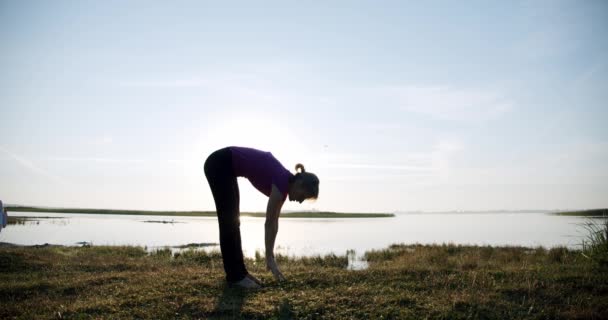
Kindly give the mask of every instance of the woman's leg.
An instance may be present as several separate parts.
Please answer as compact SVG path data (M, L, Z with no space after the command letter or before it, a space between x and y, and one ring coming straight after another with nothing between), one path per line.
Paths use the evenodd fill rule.
M230 149L222 149L215 152L209 157L205 163L205 174L209 183L214 199L218 216L220 236L220 244L226 277L228 282L236 282L243 279L248 273L245 266L244 261L241 244L239 210L239 192L237 180L232 171L232 159Z

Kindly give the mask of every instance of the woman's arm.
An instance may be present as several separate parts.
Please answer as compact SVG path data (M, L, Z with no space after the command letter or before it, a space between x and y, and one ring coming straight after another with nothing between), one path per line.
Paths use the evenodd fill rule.
M267 207L265 227L265 236L266 258L267 266L277 280L284 280L284 277L277 266L274 255L274 246L276 237L278 230L278 220L284 200L283 195L274 184L272 188Z

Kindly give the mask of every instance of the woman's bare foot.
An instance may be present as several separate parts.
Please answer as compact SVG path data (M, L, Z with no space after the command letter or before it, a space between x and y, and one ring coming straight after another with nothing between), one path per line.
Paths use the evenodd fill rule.
M261 286L262 286L262 282L254 276L250 274L249 274L245 277L248 277L256 283Z
M241 280L235 283L234 282L234 286L243 288L248 289L257 289L261 288L260 284L257 283L249 277L247 276Z

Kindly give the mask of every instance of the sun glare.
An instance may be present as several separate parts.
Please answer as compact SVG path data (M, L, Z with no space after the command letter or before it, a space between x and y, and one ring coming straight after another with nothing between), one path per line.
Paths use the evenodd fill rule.
M291 169L292 162L297 161L298 157L303 153L301 141L297 141L295 136L291 130L280 117L276 117L267 115L262 115L242 114L244 115L223 117L217 122L209 127L199 141L202 151L208 153L227 146L240 146L249 147L272 152L283 164Z

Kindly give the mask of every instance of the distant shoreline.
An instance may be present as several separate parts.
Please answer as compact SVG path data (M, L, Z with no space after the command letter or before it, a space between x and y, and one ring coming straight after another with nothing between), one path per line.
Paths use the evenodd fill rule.
M571 211L558 212L554 213L555 215L566 216L572 216L593 217L608 217L608 209L603 208L605 209L593 209L589 210Z
M6 206L7 211L20 212L32 212L53 213L76 214L101 214L124 215L138 215L161 216L174 216L197 217L216 217L216 211L157 211L135 210L103 209L65 208L45 208L29 206ZM334 212L316 211L314 212L294 212L282 213L280 217L287 218L388 218L396 216L391 213L344 213ZM241 212L241 216L258 217L265 218L265 212Z

